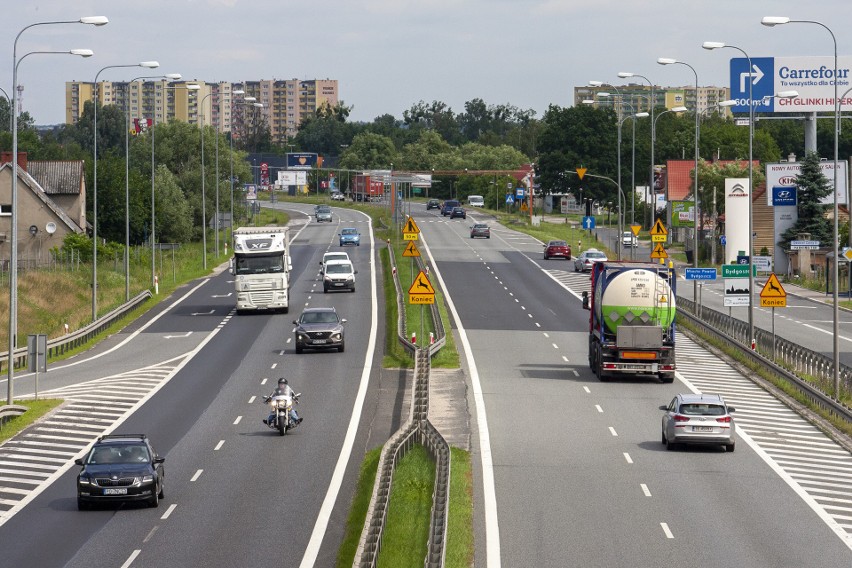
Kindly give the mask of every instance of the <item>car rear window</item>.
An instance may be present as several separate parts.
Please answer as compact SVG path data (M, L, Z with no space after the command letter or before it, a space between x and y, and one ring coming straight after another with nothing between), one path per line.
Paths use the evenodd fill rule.
M691 403L689 404L683 404L680 409L681 414L687 415L706 416L720 416L726 414L725 407L717 404L696 403Z
M565 241L551 241L550 246L555 247L563 247L567 246Z

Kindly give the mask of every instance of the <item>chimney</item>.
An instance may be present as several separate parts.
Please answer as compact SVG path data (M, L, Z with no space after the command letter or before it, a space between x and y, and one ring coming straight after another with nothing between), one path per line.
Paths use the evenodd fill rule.
M18 164L25 172L27 169L27 152L18 152ZM4 163L3 164L11 162L12 158L12 151L3 151L0 155L0 163Z

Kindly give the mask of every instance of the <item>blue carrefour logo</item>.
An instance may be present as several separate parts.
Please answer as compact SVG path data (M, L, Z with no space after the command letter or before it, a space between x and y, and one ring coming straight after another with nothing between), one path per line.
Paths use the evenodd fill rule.
M774 90L775 60L771 57L762 57L760 58L751 58L752 66L749 70L749 60L745 58L733 58L730 62L730 89L732 99L738 103L730 108L733 113L749 113L749 89L751 88L754 112L774 112Z

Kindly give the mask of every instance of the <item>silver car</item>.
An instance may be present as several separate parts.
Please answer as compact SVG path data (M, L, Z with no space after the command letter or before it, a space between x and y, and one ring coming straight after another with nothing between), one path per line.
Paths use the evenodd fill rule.
M663 411L661 440L668 450L674 449L677 444L722 445L728 453L735 451L735 424L731 414L736 409L727 405L721 395L705 394L677 394L667 406L659 406Z
M608 259L604 253L594 248L591 248L583 252L574 260L574 268L575 272L590 272L594 263L597 262L606 262Z

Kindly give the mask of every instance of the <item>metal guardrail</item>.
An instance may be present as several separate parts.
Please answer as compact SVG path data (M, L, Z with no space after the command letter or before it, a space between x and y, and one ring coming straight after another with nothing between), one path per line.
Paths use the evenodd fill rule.
M451 457L449 445L440 433L428 420L429 398L429 381L431 370L431 358L445 343L442 325L436 305L432 305L432 314L435 328L440 334L438 340L427 349L419 348L410 342L405 327L405 312L404 293L396 271L394 277L399 312L398 327L398 341L415 356L414 385L408 420L391 438L382 449L376 481L353 565L354 568L375 568L381 549L394 473L399 462L416 443L423 446L436 462L436 472L429 535L424 566L428 568L442 568L444 564L449 504L450 473ZM388 247L391 266L395 266L393 249Z
M784 381L808 399L811 403L825 412L839 419L852 423L852 410L825 394L833 389L833 362L831 358L807 349L777 336L773 339L772 333L755 327L755 350L750 349L747 323L720 312L699 306L700 310L696 311L696 305L693 301L678 297L678 315L689 319L692 325L699 327L702 331L722 340L745 356L770 371L776 378ZM852 369L842 364L839 373L844 388L849 389ZM817 386L802 379L795 373L800 373L813 378ZM776 360L792 368L793 372L778 364ZM776 359L772 360L773 347Z
M85 344L96 336L100 334L143 302L152 297L151 290L145 290L126 303L116 308L97 320L76 331L61 337L47 341L47 359L59 356ZM13 352L13 364L15 368L27 367L27 347L20 347ZM8 351L0 352L0 374L8 369Z
M26 406L12 404L0 406L0 429L1 431L3 426L8 420L22 415L29 410Z

